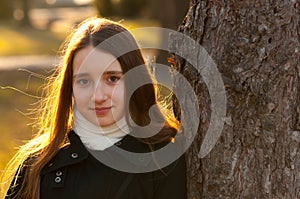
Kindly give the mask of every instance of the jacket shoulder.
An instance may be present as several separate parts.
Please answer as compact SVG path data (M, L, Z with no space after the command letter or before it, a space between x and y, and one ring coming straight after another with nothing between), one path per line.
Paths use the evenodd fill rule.
M30 155L18 166L18 167L11 182L5 197L5 199L9 199L16 198L16 197L20 190L24 181L25 176L29 169L31 164L38 158L38 153Z
M79 137L72 131L71 131L69 135L69 144L66 145L60 149L57 153L44 167L41 172L41 175L54 171L60 168L80 162L88 157L88 152L86 148L83 145Z

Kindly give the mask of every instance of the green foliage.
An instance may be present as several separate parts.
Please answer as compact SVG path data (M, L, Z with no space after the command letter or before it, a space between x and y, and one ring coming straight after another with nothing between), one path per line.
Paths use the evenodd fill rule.
M97 9L100 15L104 17L116 16L127 17L138 17L142 15L142 11L146 10L148 0L99 0L95 0L94 2Z
M118 3L119 12L120 16L129 17L137 17L141 15L143 10L145 9L147 2L147 0L120 0L119 5Z
M113 16L115 13L112 2L110 1L112 0L95 0L94 2L95 6L98 11L98 12L101 16L106 17Z
M12 1L10 0L1 0L0 3L0 20L8 20L13 19L13 8Z

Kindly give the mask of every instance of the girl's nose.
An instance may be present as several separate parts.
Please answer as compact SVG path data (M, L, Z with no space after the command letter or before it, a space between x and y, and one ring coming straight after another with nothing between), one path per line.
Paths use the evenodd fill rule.
M96 103L101 103L108 99L108 96L107 89L104 84L99 82L95 88L94 95L93 93L92 100Z

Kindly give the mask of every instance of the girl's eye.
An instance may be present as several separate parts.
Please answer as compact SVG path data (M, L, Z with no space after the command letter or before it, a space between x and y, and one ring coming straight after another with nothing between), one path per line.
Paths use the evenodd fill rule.
M107 79L108 82L111 83L117 83L120 79L120 77L116 76L109 76Z
M76 81L76 83L82 86L84 86L89 84L89 80L85 79L80 79Z

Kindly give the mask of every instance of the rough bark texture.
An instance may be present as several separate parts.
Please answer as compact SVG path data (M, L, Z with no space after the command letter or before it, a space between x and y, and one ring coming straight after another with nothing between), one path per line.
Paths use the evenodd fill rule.
M175 68L183 74L193 86L199 100L200 116L200 127L196 138L187 153L189 199L208 198L277 199L300 199L300 35L300 1L254 0L237 1L233 0L192 0L191 6L185 19L180 27L180 31L190 36L204 47L216 63L224 81L227 95L227 115L221 137L210 153L203 159L198 158L199 150L210 120L210 96L202 77L184 60L175 56ZM179 85L175 84L175 90L185 92ZM180 40L172 42L174 46L180 44ZM175 102L175 108L179 106Z

